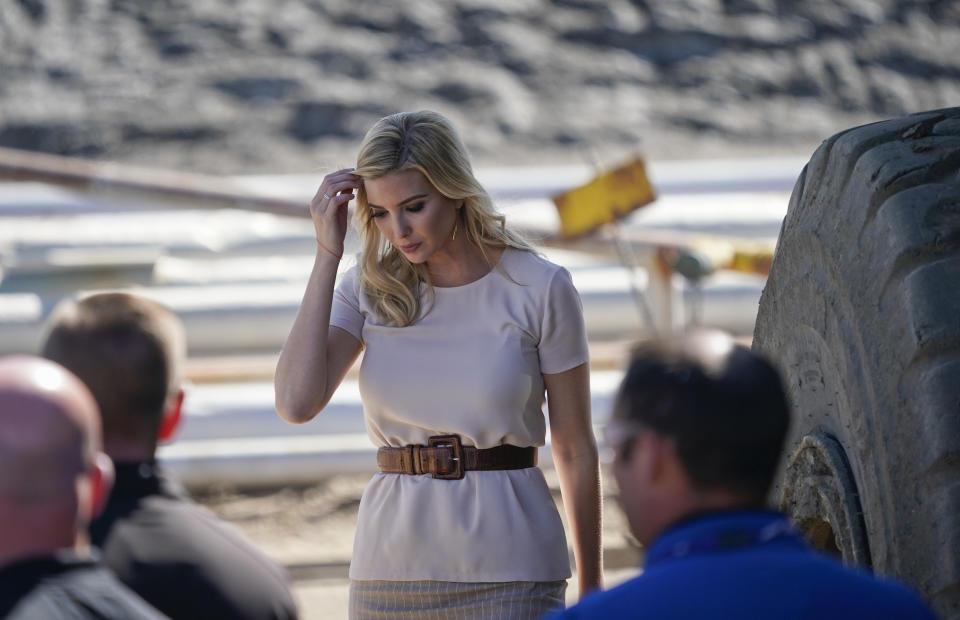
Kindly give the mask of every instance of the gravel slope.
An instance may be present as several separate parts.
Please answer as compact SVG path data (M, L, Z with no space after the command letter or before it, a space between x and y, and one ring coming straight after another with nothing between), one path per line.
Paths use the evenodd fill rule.
M960 103L960 2L944 0L553 0L425 0L385 3L374 0L11 0L0 5L0 145L210 172L294 172L350 164L363 131L378 117L402 109L432 107L453 117L480 165L538 162L611 161L639 148L655 159L788 152L806 154L826 136L852 125Z

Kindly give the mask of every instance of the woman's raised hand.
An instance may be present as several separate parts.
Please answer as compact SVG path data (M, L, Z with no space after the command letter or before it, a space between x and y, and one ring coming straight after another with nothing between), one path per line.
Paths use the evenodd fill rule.
M353 168L347 168L326 175L310 205L310 213L315 227L317 242L321 249L338 258L342 257L347 226L347 205L354 197L354 190L359 188L362 181L360 177L352 174Z

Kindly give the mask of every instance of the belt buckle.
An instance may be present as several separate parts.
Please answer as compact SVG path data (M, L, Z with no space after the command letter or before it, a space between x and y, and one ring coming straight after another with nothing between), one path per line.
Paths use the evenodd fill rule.
M435 471L431 476L436 479L453 480L463 479L465 475L462 443L459 435L454 434L452 435L439 435L428 437L428 446L435 448L443 447L447 447L451 448L452 454L451 459L455 466L453 471L443 474Z

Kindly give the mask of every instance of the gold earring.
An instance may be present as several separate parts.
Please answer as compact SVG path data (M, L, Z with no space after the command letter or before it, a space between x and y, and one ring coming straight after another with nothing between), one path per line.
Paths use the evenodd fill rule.
M455 221L455 226L454 224L453 232L452 236L451 241L454 241L456 237L457 227L458 222Z

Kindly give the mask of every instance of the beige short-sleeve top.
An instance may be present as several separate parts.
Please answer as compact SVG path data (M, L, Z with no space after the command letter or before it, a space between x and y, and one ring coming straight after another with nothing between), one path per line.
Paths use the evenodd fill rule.
M587 362L588 357L581 303L567 270L531 252L506 248L497 267L478 280L459 287L435 288L435 297L419 321L402 328L383 325L360 289L357 266L345 273L335 291L330 323L356 336L365 346L359 380L367 432L377 446L424 445L432 434L459 434L464 444L487 448L506 443L522 446L544 446L545 439L543 374L559 373ZM547 581L570 577L568 554L559 514L539 467L519 470L471 471L461 480L436 480L429 475L375 474L363 493L349 577L362 580Z

